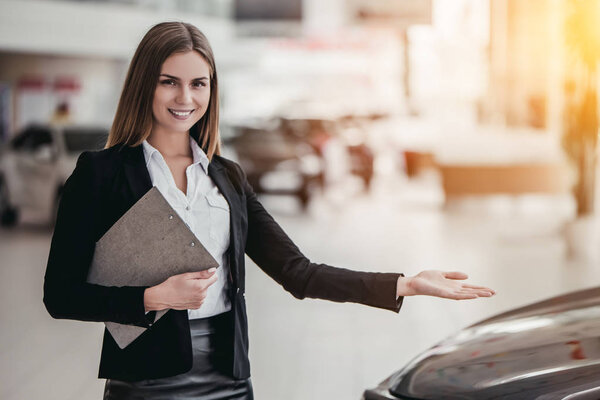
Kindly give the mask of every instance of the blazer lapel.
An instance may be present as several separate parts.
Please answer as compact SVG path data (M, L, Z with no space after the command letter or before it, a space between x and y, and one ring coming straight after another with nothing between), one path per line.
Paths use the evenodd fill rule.
M215 159L209 163L208 174L225 198L229 205L230 209L231 219L230 217L232 228L237 228L236 223L235 222L239 220L240 214L240 199L231 182L226 172L226 169ZM232 229L231 236L238 232Z
M221 165L217 159L213 158L208 167L208 174L225 198L229 205L230 211L230 245L228 251L230 256L229 259L233 282L237 284L239 273L238 266L236 262L239 243L241 215L241 208L240 199L231 182L226 172L226 169Z

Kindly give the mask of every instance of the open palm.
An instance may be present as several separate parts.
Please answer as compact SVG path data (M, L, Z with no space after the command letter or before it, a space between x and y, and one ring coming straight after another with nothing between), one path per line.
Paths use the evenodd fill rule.
M432 270L427 270L421 272L410 279L408 283L409 293L415 295L427 295L458 300L471 299L482 297L489 297L495 294L494 290L486 287L468 284L460 281L467 279L467 275L461 272L447 272Z

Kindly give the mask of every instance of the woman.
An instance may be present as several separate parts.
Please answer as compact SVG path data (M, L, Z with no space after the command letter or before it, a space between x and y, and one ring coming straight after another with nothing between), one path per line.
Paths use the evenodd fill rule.
M297 298L313 297L342 302L354 302L398 312L404 296L429 295L455 299L468 299L494 295L492 289L460 283L467 276L458 272L426 271L410 278L394 273L372 273L353 271L310 262L263 208L238 165L220 156L218 82L213 53L205 36L192 25L176 22L156 24L143 38L131 62L105 151L82 153L73 173L65 185L52 241L44 284L44 302L52 317L96 321L110 321L150 328L125 349L120 349L105 329L99 376L106 379L105 399L209 398L213 399L252 398L248 352L247 321L244 294L244 254L248 254L256 264ZM108 287L90 284L86 280L96 241L153 185L158 189L220 264L217 270L175 275L155 287ZM154 324L154 311L171 310Z

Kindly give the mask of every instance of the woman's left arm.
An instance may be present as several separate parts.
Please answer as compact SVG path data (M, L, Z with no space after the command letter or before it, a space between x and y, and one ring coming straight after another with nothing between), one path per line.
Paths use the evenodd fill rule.
M387 273L355 271L311 262L297 247L279 225L263 207L239 166L234 164L239 174L245 195L248 220L248 230L245 251L254 262L295 297L301 299L308 297L324 299L339 302L352 302L399 312L404 296L419 295L428 295L458 299L492 295L493 291L484 287L462 284L456 279L466 279L466 275L461 273L434 271L425 271L413 277L407 277L399 273Z
M283 230L261 204L241 168L232 162L245 196L248 225L247 239L245 245L245 252L257 265L295 297L301 299L308 297L324 299L339 302L354 302L399 312L403 297L397 298L396 293L398 278L402 275L397 273L375 273L354 271L322 264L313 263L306 258Z

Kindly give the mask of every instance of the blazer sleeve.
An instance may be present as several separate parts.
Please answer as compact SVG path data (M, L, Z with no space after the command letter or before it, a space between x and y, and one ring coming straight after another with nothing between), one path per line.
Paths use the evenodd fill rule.
M91 153L85 152L79 158L75 169L64 185L48 259L44 282L44 303L51 316L55 318L91 321L109 321L126 324L148 327L150 323L146 317L143 299L145 287L109 287L86 283L88 272L93 256L95 245L94 228L99 217L100 187L99 171L95 171Z
M283 230L261 204L241 168L236 164L246 199L248 222L248 229L245 252L257 265L295 297L301 300L306 297L324 299L337 302L353 302L398 312L402 306L403 297L396 298L396 288L398 277L404 275L397 273L383 273L355 271L312 262L306 258Z

